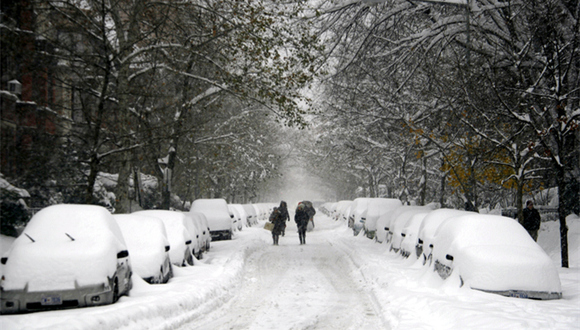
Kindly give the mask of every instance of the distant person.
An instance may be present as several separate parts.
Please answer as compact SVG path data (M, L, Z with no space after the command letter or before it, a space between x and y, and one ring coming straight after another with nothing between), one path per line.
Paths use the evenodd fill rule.
M526 203L526 208L523 209L523 225L533 239L537 241L538 236L538 232L540 228L541 222L541 218L539 212L533 207L533 203L530 199Z
M286 222L289 217L287 210L287 206L286 202L282 201L279 207L275 208L274 209L270 216L269 221L274 224L272 231L273 245L279 245L279 236L285 231Z
M287 208L287 204L285 201L281 201L280 205L278 208L279 212L280 210L280 215L283 220L282 222L283 224L281 235L284 236L285 236L286 222L290 220L289 214Z
M295 214L295 219L294 219L297 225L299 234L300 244L306 244L305 239L307 227L310 217L307 212L307 209L304 203L300 202L297 207Z

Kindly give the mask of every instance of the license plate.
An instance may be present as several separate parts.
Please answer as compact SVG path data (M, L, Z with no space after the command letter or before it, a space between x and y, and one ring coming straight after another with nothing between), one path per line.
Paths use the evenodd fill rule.
M41 300L41 305L61 305L62 303L61 297L59 296L49 296L45 297L42 297Z
M516 292L512 292L510 296L512 297L519 298L528 298L528 294L526 293Z

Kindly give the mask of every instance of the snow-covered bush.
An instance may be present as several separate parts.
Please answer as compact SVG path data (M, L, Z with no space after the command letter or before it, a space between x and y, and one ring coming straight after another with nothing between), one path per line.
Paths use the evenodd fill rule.
M25 225L29 219L28 207L25 201L26 198L30 198L30 194L25 189L17 188L8 182L0 172L0 233L4 235L15 237L17 236L16 228Z

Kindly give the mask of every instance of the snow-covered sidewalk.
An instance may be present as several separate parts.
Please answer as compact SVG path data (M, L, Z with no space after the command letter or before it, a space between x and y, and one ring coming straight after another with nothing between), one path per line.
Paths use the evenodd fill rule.
M571 269L559 269L564 299L548 301L540 301L512 298L480 292L441 281L430 271L414 262L387 251L386 247L361 236L355 237L345 224L331 220L323 215L316 215L316 230L307 234L307 246L300 246L293 224L288 227L286 236L280 239L280 246L272 246L270 233L259 227L247 228L237 233L232 241L213 242L211 251L193 267L175 268L175 278L165 285L150 285L136 278L130 297L123 297L114 305L79 309L0 316L0 329L220 329L329 329L343 323L345 328L441 329L526 329L531 328L572 329L580 327L580 270L578 262L578 218L569 224ZM554 260L559 264L558 231L557 223L542 224L539 243ZM303 305L308 307L302 310L295 309Z

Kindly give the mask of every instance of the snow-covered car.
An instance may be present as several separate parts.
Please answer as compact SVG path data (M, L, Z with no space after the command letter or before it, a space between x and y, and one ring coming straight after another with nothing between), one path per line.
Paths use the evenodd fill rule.
M391 212L384 213L378 218L376 227L377 227L375 235L375 240L380 243L387 242L389 243L391 239L391 234L389 233L392 222L402 213L405 212L413 206L403 205L403 206L395 209Z
M201 230L201 236L200 245L203 252L209 251L211 246L211 236L209 226L207 219L203 213L197 212L191 212L191 210L188 214L194 221L199 230Z
M160 219L148 216L133 214L114 214L114 217L118 224L124 237L131 259L132 266L134 273L150 284L166 283L173 275L172 267L169 253L170 247L164 224Z
M397 216L393 218L388 228L389 228L387 235L386 243L389 247L389 250L392 251L399 252L404 236L403 235L403 229L407 224L407 223L414 215L422 213L427 213L433 209L425 206L408 206L402 209L405 211L397 212Z
M401 231L402 240L400 244L400 249L399 251L402 256L406 258L412 256L417 260L416 252L416 248L418 232L421 225L424 219L430 212L419 212L411 216L403 227Z
M246 212L248 221L248 226L256 225L258 222L258 216L256 211L252 204L243 204L242 206Z
M264 221L268 219L269 213L267 214L266 210L262 208L260 204L254 203L255 204L250 204L254 209L257 216L257 221Z
M552 260L516 220L501 216L474 213L448 219L441 224L435 235L435 243L433 251L433 269L441 278L453 281L461 286L465 285L473 289L513 297L537 299L558 299L562 297L561 283L558 272Z
M269 216L272 212L274 208L278 206L278 204L272 203L257 203L255 204L251 204L255 207L258 214L258 219L264 221L268 220Z
M325 202L327 203L323 203L320 208L321 212L330 217L334 217L334 213L338 205L338 202Z
M363 229L367 238L374 239L376 233L377 225L377 221L381 215L393 212L396 209L403 206L401 201L399 199L377 198L371 198L368 202L365 220L363 224Z
M227 202L223 199L198 199L193 201L190 212L201 212L206 216L209 226L212 240L224 239L228 240L232 238L232 218L229 211Z
M228 208L230 212L233 216L233 226L234 230L238 231L242 231L243 227L242 218L240 214L236 208L231 205L228 205Z
M247 227L251 225L248 222L248 215L246 212L245 208L240 204L229 204L229 206L235 209L236 209L240 216L242 224L242 226L243 226Z
M424 218L420 225L418 232L416 245L415 249L417 257L418 258L422 259L423 264L429 263L430 266L432 262L432 253L434 245L434 237L436 232L439 227L446 219L458 216L472 214L472 212L461 210L443 208L432 211Z
M331 214L331 217L338 221L346 221L348 217L348 212L353 201L349 200L342 200L334 204L334 207Z
M186 215L180 212L165 210L144 210L131 213L133 214L144 215L160 219L164 224L170 245L170 255L171 263L179 267L190 265L194 265L193 256L195 252L194 236L188 228L188 219Z
M366 214L369 201L372 198L356 198L352 203L350 212L348 220L348 226L353 229L353 234L356 235L362 230L363 224L366 220Z
M100 206L72 204L62 204L46 207L33 216L20 236L16 239L8 252L2 259L3 269L1 285L1 314L101 305L115 303L121 295L128 295L132 287L132 271L129 253L122 234L114 218L106 208Z

